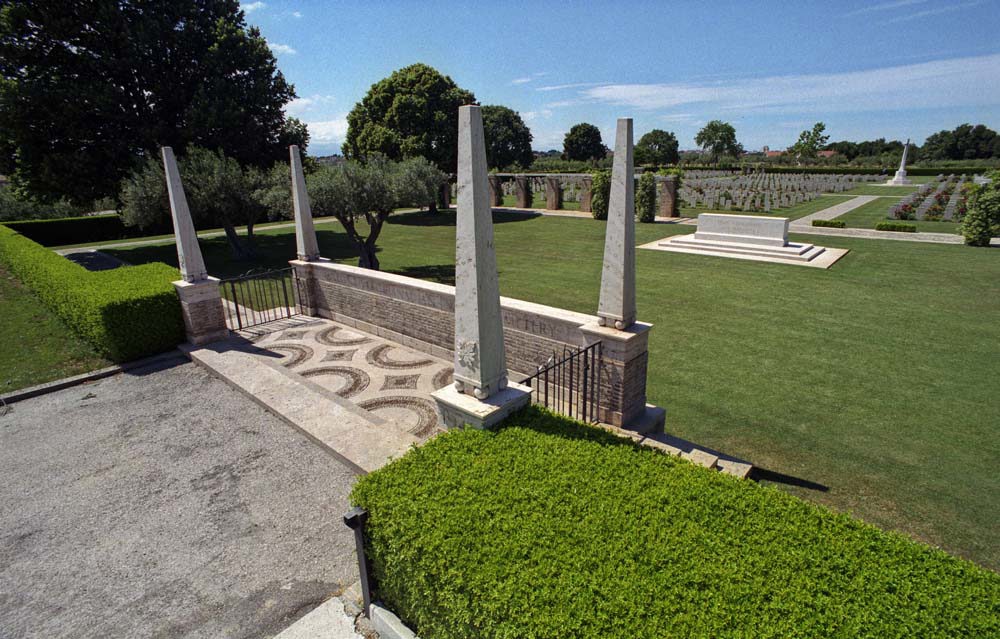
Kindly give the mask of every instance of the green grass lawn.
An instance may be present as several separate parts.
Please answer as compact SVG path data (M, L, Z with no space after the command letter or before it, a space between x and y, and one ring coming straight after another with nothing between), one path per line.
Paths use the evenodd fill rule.
M874 229L877 223L889 220L887 216L890 207L899 201L896 197L881 197L836 218L845 222L848 228L861 228ZM904 223L916 225L918 232L958 233L960 224L956 222L941 221L940 222L909 220Z
M532 208L537 208L544 209L546 206L546 200L544 192L533 192L532 196ZM517 199L515 195L504 195L501 206L513 208L517 207ZM564 199L562 208L559 210L571 210L578 211L580 207L579 202L569 202Z
M844 202L847 198L836 195L822 195L815 199L800 203L784 209L775 209L769 212L716 210L710 209L686 207L681 208L681 215L687 217L696 217L703 213L737 214L776 217L785 217L794 220Z
M0 268L0 306L3 310L3 320L0 324L0 366L0 394L79 374L111 365L109 361L97 354L88 344L78 337L28 289L4 270Z
M824 236L823 245L852 249L830 270L642 250L637 255L639 318L651 323L648 399L667 409L667 432L741 457L769 471L785 490L857 515L884 528L896 530L1000 570L1000 473L999 403L995 390L1000 387L1000 251L960 246L860 239ZM497 213L495 231L502 294L587 313L596 311L605 223L592 220ZM382 233L379 256L384 270L446 283L454 280L454 213L395 215ZM281 267L295 252L294 235L284 228L259 234L260 264ZM222 276L241 274L252 265L232 263L224 237L201 241L210 272ZM357 263L353 250L335 224L317 229L322 255L346 263ZM127 262L162 261L177 264L172 245L108 251ZM692 227L641 224L636 233L639 245L671 234L691 232ZM815 241L815 236L791 236L798 241Z

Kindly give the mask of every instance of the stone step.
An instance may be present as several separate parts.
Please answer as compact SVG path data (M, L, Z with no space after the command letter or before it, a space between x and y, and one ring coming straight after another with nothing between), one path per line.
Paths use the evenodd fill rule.
M748 478L753 468L752 464L746 462L704 447L697 446L690 442L664 433L646 435L641 443L671 455L680 457L701 465L741 479Z
M323 446L357 472L366 473L378 469L392 459L400 457L420 441L391 422L384 420L304 378L253 354L254 345L238 337L199 347L184 345L180 347L191 359L300 431Z
M695 449L686 453L682 453L682 457L705 468L718 470L719 457L700 449Z
M825 248L807 244L790 243L787 247L764 247L760 245L689 239L683 236L677 236L666 242L660 242L661 246L670 245L668 246L742 255L748 255L798 261L808 262L824 252Z

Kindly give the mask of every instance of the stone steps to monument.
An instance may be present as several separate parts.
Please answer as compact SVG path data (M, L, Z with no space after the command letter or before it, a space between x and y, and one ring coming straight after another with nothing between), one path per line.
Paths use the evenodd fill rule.
M393 422L384 420L304 378L276 364L271 364L251 352L256 347L241 338L232 338L200 347L185 345L180 346L191 359L318 443L360 473L370 472L403 455L413 446L420 440Z
M714 470L742 479L748 478L753 468L752 464L707 448L698 446L686 440L663 433L656 433L647 435L638 442L642 444L674 456L680 457L709 469Z
M725 242L700 240L692 238L680 237L675 237L665 242L661 242L660 245L694 249L699 250L774 258L806 262L811 261L824 252L826 248L808 244L801 244L791 243L784 247L767 247L756 244L733 243Z

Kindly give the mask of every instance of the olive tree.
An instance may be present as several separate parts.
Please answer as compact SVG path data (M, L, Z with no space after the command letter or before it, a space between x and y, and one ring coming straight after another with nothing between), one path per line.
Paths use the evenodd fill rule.
M394 163L381 154L372 154L365 163L353 159L333 167L322 167L307 177L307 188L314 215L335 217L343 226L351 243L359 250L359 267L378 270L377 242L386 220L397 208L409 206L424 206L433 201L446 176L431 163L420 156Z

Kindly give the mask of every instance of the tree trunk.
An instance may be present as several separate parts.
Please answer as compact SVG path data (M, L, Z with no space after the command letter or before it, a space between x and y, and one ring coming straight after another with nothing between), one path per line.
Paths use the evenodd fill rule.
M380 266L376 251L377 248L374 243L370 244L367 241L357 244L360 255L358 265L359 267L378 271Z

